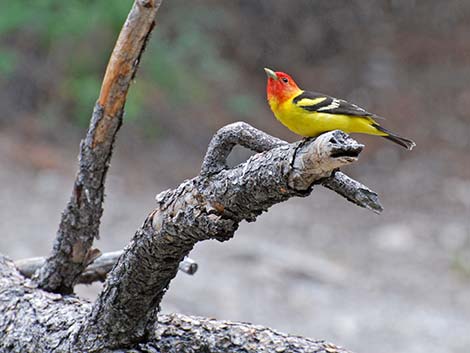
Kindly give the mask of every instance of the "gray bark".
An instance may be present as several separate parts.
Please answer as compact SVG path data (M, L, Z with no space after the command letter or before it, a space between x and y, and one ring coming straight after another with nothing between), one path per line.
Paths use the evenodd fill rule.
M208 176L199 176L183 183L177 189L165 191L157 196L158 207L151 212L107 278L104 287L79 335L81 344L90 351L97 350L103 341L114 347L131 344L147 336L146 329L150 323L155 321L161 300L177 271L179 262L191 251L196 242L211 239L222 241L230 239L242 220L252 221L271 206L295 196L308 196L314 183L328 176L337 168L357 160L352 151L358 155L362 147L342 132L334 131L315 139L293 144L283 144L279 147L253 156L246 162L232 169L224 169ZM233 140L233 131L240 131L240 126L247 126L243 123L234 123L220 130L213 139L209 150L218 151L217 145L226 146L224 135ZM129 300L138 296L139 300ZM253 135L253 141L258 137Z
M342 132L335 131L323 135L315 140L311 139L292 144L284 144L253 156L246 162L231 169L224 169L198 176L181 184L177 189L165 191L157 196L157 208L151 212L108 276L103 291L93 305L74 297L48 293L36 288L12 269L13 264L4 261L2 283L0 290L0 312L6 315L0 325L2 348L20 352L34 348L38 352L53 349L60 351L72 350L94 352L131 347L171 351L176 346L184 347L176 351L198 351L199 346L210 352L224 351L219 345L227 345L224 330L233 331L234 342L247 342L252 348L248 352L262 351L263 344L268 344L266 351L270 351L269 344L261 342L257 348L252 344L257 340L252 335L262 334L258 329L214 323L214 329L205 335L197 334L196 338L182 335L186 325L189 333L196 329L193 324L204 319L181 321L168 320L168 328L161 323L156 325L159 305L182 260L198 241L213 239L224 241L230 239L242 220L252 221L271 206L295 196L308 196L315 184L323 181L341 166L356 161L362 147ZM220 151L218 145L226 146L224 135L233 142L234 132L245 126L252 131L253 146L260 132L242 123L235 123L220 130L211 143L210 151ZM311 341L302 341L307 346L301 346L293 352L318 351L321 347L310 348ZM251 335L237 337L245 331ZM354 200L357 191L348 196ZM219 160L224 164L227 155ZM290 350L289 342L282 342ZM263 328L262 332L273 332ZM357 182L357 188L364 187Z
M378 195L373 191L364 185L349 177L340 171L336 171L332 176L323 180L321 184L327 188L336 192L351 202L361 207L371 210L376 213L379 214L384 210L380 202Z
M154 20L161 1L155 0L137 0L131 10L119 37L108 65L98 101L95 106L87 136L81 143L79 158L79 167L70 200L62 215L52 253L47 259L43 267L38 271L37 278L39 286L49 291L64 293L73 293L73 287L86 267L99 255L99 251L92 249L93 239L98 238L100 221L103 210L102 205L104 198L104 184L110 161L116 135L122 123L122 118L127 94L130 84L136 73L138 64L150 33L154 26Z
M89 352L73 344L77 337L80 328L91 309L91 304L72 295L64 295L47 292L37 288L30 280L24 278L15 268L13 262L0 255L0 352L57 352ZM169 315L160 315L158 322L150 323L148 328L149 334L145 341L114 349L102 349L101 352L157 353L224 353L229 352L238 353L278 352L301 353L327 352L332 353L347 353L348 351L321 340L317 341L300 337L282 334L271 329L244 323L238 323L174 314Z
M73 287L83 270L92 262L97 251L93 251L92 246L94 238L98 238L100 221L103 210L102 205L104 197L104 182L109 165L114 139L93 147L93 141L99 121L105 118L103 108L96 104L87 138L81 141L79 159L79 170L73 187L72 196L62 215L56 238L53 247L52 253L38 273L38 283L44 289L61 293L72 293ZM122 123L122 112L113 119L112 134L116 133Z
M119 258L123 253L123 251L115 251L113 252L105 253L100 256L89 265L79 277L77 281L78 284L91 284L99 281L104 282L108 273L114 266ZM31 278L37 270L43 266L46 260L44 257L37 257L25 259L15 261L15 265L22 275L28 278ZM198 269L198 265L195 261L188 257L179 264L179 270L189 275L194 275Z

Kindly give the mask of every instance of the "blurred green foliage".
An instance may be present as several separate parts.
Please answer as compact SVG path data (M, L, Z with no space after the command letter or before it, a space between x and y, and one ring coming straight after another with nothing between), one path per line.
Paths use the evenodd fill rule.
M102 77L112 48L133 1L129 0L112 2L91 0L74 0L66 1L52 0L22 1L8 2L0 0L2 11L0 18L0 82L7 84L16 80L20 72L32 81L45 75L51 75L39 81L37 90L47 92L47 99L61 107L52 111L65 116L81 126L87 125L93 105L98 96ZM224 20L223 11L205 6L189 8L184 1L175 1L170 4L163 4L157 20L157 27L149 44L135 83L130 91L126 107L126 120L141 117L151 117L155 96L162 96L165 104L181 107L206 101L210 98L211 85L227 83L233 78L235 71L227 60L222 59L214 42L208 38L208 32ZM35 106L39 117L47 115ZM40 106L51 103L41 101ZM144 124L156 128L156 124ZM42 96L38 91L36 96Z
M77 39L83 38L84 34L97 29L97 27L109 27L115 30L119 29L128 10L130 2L126 1L115 1L110 7L108 2L102 1L85 0L75 1L41 0L29 1L19 0L14 2L5 1L2 7L5 12L0 18L0 33L3 34L27 28L37 34L39 39L47 43L65 38L70 40L73 36Z
M253 98L253 96L246 94L236 94L232 96L227 100L226 108L232 112L239 116L246 118L251 116L254 111L261 109L258 105L258 101Z
M16 56L14 52L10 51L4 51L0 52L0 75L7 75L12 72L15 67L15 62Z
M447 142L468 146L467 139L453 137L469 133L464 129L468 108L468 65L470 49L468 35L470 3L454 0L442 4L436 1L383 1L365 0L358 2L299 0L292 1L253 0L172 0L163 2L158 14L155 28L128 98L125 118L144 132L143 136L159 136L170 130L182 139L206 141L208 134L224 124L237 119L242 119L276 134L283 134L285 129L276 122L265 103L263 66L291 73L302 86L348 99L393 119L395 127L403 124L427 138L442 138ZM13 1L0 0L0 105L3 109L0 121L38 118L51 126L64 120L83 126L87 125L111 51L133 1L76 0L62 1L57 0ZM416 116L424 116L437 127L423 130L417 119L408 120L405 112L411 109ZM456 123L442 125L441 115ZM436 106L435 101L447 101Z

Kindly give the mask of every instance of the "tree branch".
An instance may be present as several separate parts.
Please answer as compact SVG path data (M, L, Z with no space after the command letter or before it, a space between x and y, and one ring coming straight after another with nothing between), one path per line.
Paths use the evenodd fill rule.
M77 281L78 284L91 284L98 281L104 282L108 273L109 273L123 252L124 251L115 251L113 252L105 253L100 256L89 265L80 276ZM34 258L23 259L15 261L15 265L22 275L30 279L38 269L44 265L46 258L42 257L36 257ZM188 257L186 257L179 264L179 270L189 275L194 275L198 269L198 265L195 261Z
M158 206L146 219L108 277L103 290L93 307L90 315L78 334L77 343L88 351L100 350L104 341L109 348L132 344L148 336L149 323L155 322L160 303L171 281L176 274L179 262L186 256L197 242L209 239L224 241L231 238L242 220L254 221L256 217L271 206L295 196L307 196L314 184L331 175L333 171L341 166L354 162L363 147L342 132L335 131L323 135L315 140L305 140L299 143L283 144L273 149L253 156L246 162L232 169L225 169L207 176L199 176L183 183L177 189L165 191L157 196ZM225 135L230 126L218 132ZM218 152L218 148L211 143L211 150ZM234 124L233 128L239 131L240 124ZM260 134L254 133L251 138L257 139ZM219 163L225 163L224 158L218 158ZM222 137L219 143L227 145ZM230 140L236 134L228 134Z
M356 161L363 147L339 130L293 144L279 143L279 147L252 156L248 161L233 168L198 176L181 184L177 189L165 191L157 196L157 208L151 212L109 274L99 297L93 305L79 300L72 296L63 296L42 291L21 277L10 262L0 257L0 314L0 347L19 352L34 349L38 352L51 350L99 352L108 349L133 348L139 351L171 351L169 347L178 347L189 352L197 352L199 348L223 351L235 345L249 352L271 351L273 346L284 346L291 352L306 352L320 350L343 352L340 348L320 342L276 334L272 330L240 324L220 323L209 320L181 316L157 317L159 305L182 260L197 242L209 239L224 241L231 238L242 220L252 221L271 206L295 196L308 196L314 184L321 183L341 166ZM236 133L226 133L229 129L249 128L251 139L258 139L260 135L255 129L243 124L235 124L218 131L236 143ZM211 147L215 154L220 154L216 141L225 147L228 143L220 137L212 140ZM243 136L246 145L262 149L270 143L257 143ZM352 191L361 184L350 183L348 190ZM217 158L219 166L225 165L225 157ZM258 339L267 340L253 344Z
M162 0L136 0L131 10L120 34L110 59L104 78L99 98L95 106L87 136L81 143L79 158L79 167L73 188L72 196L62 215L52 253L38 273L37 280L39 286L49 291L64 293L72 293L74 285L82 272L97 256L97 252L91 248L94 238L98 238L100 221L103 210L102 205L104 197L104 184L112 153L113 146L116 135L121 125L125 102L130 83L135 76L140 58L153 27L155 16Z
M287 142L272 136L249 125L243 122L237 122L228 125L220 129L214 136L211 141L204 159L201 171L201 175L208 175L216 173L227 168L226 163L227 158L235 145L239 145L256 152L262 152L270 150L276 147L289 144ZM369 209L377 213L383 212L383 208L376 193L360 183L341 172L337 171L329 177L322 180L321 184L337 193L358 206Z
M324 179L321 183L323 186L336 192L351 202L363 208L369 209L378 214L379 214L383 211L383 207L381 204L377 193L369 189L369 188L339 171L336 171L331 177Z
M13 262L0 255L0 273L2 274L0 282L0 351L14 353L33 352L37 353L62 352L90 352L73 344L79 333L79 329L91 308L91 304L69 295L64 296L48 292L35 288L29 280L25 280L16 269ZM348 351L327 342L283 334L268 328L242 323L237 323L175 314L159 316L158 322L149 323L148 330L149 336L141 342L104 351L118 353L181 352L190 353L213 352L253 353L268 352L309 353L313 352L348 353Z
M141 344L137 348L138 352L147 352L153 349L157 352L177 352L192 353L207 352L254 353L270 352L289 353L351 353L350 351L323 340L314 340L297 336L290 336L262 326L234 322L187 316L179 314L161 315L152 332L149 342Z
M213 137L210 143L202 164L201 175L208 175L217 173L227 168L226 161L233 148L237 145L244 147L256 152L264 152L283 145L287 145L287 142L269 135L264 132L259 130L244 122L237 122L228 125L220 129Z

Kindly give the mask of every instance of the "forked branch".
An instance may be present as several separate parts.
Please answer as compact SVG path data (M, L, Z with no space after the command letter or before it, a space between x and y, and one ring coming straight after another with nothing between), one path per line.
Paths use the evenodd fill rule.
M7 347L15 352L34 350L38 352L53 351L84 351L88 352L119 351L124 347L140 352L168 350L172 347L178 347L178 351L193 352L229 349L253 353L264 350L272 351L273 347L284 347L287 351L299 353L315 351L347 352L341 348L322 342L279 334L269 329L177 315L170 316L158 315L159 305L171 281L177 273L179 264L197 242L209 239L225 241L232 237L242 220L252 221L271 206L292 197L309 195L314 185L326 181L339 167L356 161L363 147L341 131L333 131L317 138L289 144L273 140L276 147L252 156L248 161L231 169L224 167L226 156L218 159L219 170L196 177L183 183L176 189L163 192L157 196L157 208L151 212L107 277L103 290L93 305L74 297L48 293L34 287L16 271L12 262L0 257L2 278L0 288L0 348ZM243 144L259 150L271 143L255 141L262 133L243 123L235 123L220 130L211 143L210 150L215 151L228 144L223 135L230 136L230 144L236 144L238 134L246 128L251 131L249 137L242 134ZM340 190L350 190L353 199L362 185L356 182ZM204 163L211 157L209 151Z
M242 220L252 221L271 206L295 196L306 196L310 194L313 185L330 176L337 168L355 161L363 147L341 131L334 131L313 139L291 144L282 143L274 139L275 143L265 142L259 143L260 133L268 140L269 136L243 123L235 123L221 129L212 141L203 164L211 170L209 160L218 160L215 164L218 171L200 175L183 183L176 189L163 192L157 196L157 208L151 212L113 269L109 274L102 292L93 307L90 315L81 328L77 336L77 344L89 351L98 351L106 341L109 347L117 347L134 343L151 334L148 329L156 321L160 303L171 281L176 274L179 262L188 254L197 242L209 239L225 241L231 238ZM253 156L246 162L231 169L223 167L228 153L224 152L225 157L220 157L220 146L234 145L237 141L236 136L242 136L243 144L259 150L264 146L279 146ZM249 135L240 133L249 129ZM229 143L222 137L228 135Z

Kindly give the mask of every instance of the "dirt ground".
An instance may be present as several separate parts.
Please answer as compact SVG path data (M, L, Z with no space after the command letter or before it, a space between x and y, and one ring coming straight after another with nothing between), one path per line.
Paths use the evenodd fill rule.
M402 158L402 151L385 143L379 153L367 153L347 172L378 192L385 207L383 215L377 215L350 204L332 192L318 186L309 198L290 200L274 207L252 224L243 223L233 240L222 244L212 241L198 245L191 255L201 267L194 277L180 273L173 282L163 304L163 311L199 315L261 324L286 332L331 341L357 352L395 353L399 352L418 353L469 352L470 347L470 224L468 217L470 206L470 181L452 176L453 158L435 158L418 149L397 168L389 161ZM0 250L14 259L48 254L61 212L68 198L74 176L78 139L59 144L38 140L32 141L4 132L0 132L0 181L4 186L0 191ZM130 145L117 148L109 177L101 237L97 245L103 252L123 248L153 206L155 194L166 188L175 186L183 179L197 174L201 156L184 153L168 141L155 146L159 152L143 151L137 159ZM93 299L100 285L80 286L78 293ZM176 159L185 168L173 168Z

